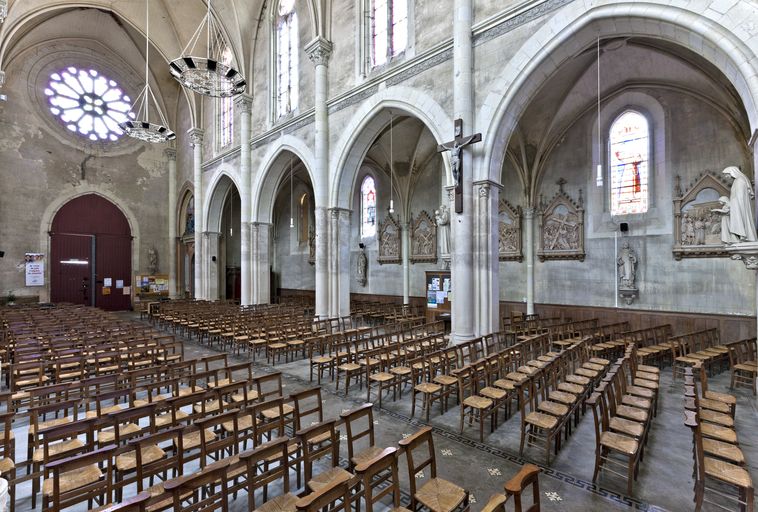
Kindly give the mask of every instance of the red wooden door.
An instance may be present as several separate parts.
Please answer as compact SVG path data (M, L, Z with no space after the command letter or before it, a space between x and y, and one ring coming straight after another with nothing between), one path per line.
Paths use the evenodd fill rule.
M131 232L127 219L115 204L100 196L91 194L73 199L59 210L53 221L51 233L51 243L53 247L60 246L59 251L67 244L69 239L79 238L86 239L88 244L86 258L89 262L86 272L89 277L94 271L94 281L88 288L88 293L94 293L94 305L107 310L122 310L131 308L130 296L123 293L123 289L116 286L121 284L125 287L131 286ZM52 248L51 276L59 275L56 280L51 277L51 294L53 301L62 300L67 286L71 288L77 279L83 279L82 273L84 265L72 265L68 263L61 263L64 259L55 257L56 249ZM104 287L105 279L110 279L110 287ZM93 241L95 257L92 261Z
M51 240L51 301L56 302L67 302L85 305L91 305L91 269L92 237L88 235L62 234L53 234Z

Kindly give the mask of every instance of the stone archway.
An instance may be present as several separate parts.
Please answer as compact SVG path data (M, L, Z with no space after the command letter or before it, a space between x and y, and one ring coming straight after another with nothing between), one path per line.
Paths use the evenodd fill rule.
M241 245L240 238L241 232L239 187L232 176L225 172L220 172L209 188L210 192L206 199L205 220L205 231L202 238L205 267L202 272L206 285L208 300L227 299L239 299L241 256Z

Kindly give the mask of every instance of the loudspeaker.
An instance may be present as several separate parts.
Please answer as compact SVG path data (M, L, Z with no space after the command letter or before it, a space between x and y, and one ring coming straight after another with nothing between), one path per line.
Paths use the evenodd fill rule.
M212 256L212 262L216 262L217 259L216 256Z
M5 253L3 252L5 251L0 251L0 258L3 258Z
M624 222L623 222L621 223L620 224L620 229L621 233L626 233L629 231L629 227L628 223Z

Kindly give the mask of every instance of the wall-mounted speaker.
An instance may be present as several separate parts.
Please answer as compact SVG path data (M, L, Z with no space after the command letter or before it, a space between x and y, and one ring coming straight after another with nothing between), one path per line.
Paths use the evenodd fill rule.
M217 259L216 256L212 256L212 262L213 262L215 263Z
M620 224L620 229L621 233L626 233L629 231L629 227L628 223L624 222L623 222L621 223Z
M4 251L0 251L0 258L3 258L5 253Z

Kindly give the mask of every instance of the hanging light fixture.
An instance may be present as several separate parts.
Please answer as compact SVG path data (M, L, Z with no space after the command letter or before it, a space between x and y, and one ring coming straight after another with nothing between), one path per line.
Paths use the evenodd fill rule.
M596 186L603 186L603 169L602 162L604 155L602 140L600 117L601 91L600 93L600 38L598 35L597 42L597 58L596 56L597 64L596 66L597 70L597 115L598 157L598 161L596 175Z
M390 187L390 194L389 213L392 214L394 213L393 187L394 165L393 138L393 122L394 116L392 112L390 112L391 117L390 130L390 180L391 178Z
M234 190L231 190L230 195L230 206L229 227L230 237L233 237L233 231L234 219L233 210Z
M119 124L120 128L129 136L136 139L152 143L163 143L177 138L175 133L168 128L166 119L149 84L149 0L146 1L145 82L145 86L132 104L127 115L130 119ZM150 122L149 115L151 100L154 105L160 119L160 124Z
M170 62L170 71L173 77L184 86L200 94L215 97L228 97L237 95L244 92L247 82L240 72L232 66L233 55L227 50L224 38L219 26L211 12L211 0L207 0L207 12L182 52L182 56ZM207 57L191 56L205 28L206 38Z
M293 167L292 158L290 155L290 196L291 194L290 203L290 229L294 228L294 198L293 175Z

